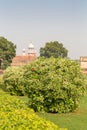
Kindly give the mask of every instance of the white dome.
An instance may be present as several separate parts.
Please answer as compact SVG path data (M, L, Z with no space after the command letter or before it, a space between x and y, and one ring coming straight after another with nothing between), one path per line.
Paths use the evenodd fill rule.
M24 47L22 51L25 52L26 51Z
M34 45L31 43L30 43L28 48L34 48Z

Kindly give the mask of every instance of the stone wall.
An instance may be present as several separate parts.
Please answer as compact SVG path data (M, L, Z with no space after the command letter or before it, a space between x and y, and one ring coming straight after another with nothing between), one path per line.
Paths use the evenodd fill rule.
M23 56L24 55L14 57L12 61L11 66L22 66L31 62L35 60L36 60L37 57L36 54L29 54L31 55L27 55Z
M81 57L80 58L80 66L83 72L83 73L87 74L87 56L83 56Z

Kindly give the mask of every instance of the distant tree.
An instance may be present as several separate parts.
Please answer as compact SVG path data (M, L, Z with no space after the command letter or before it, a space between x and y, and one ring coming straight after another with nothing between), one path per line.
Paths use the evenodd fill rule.
M5 38L4 37L0 37L0 68L5 69L9 66L12 61L12 59L16 54L16 45L10 41L9 41Z
M52 56L56 58L60 57L64 57L62 58L67 57L68 51L67 49L63 47L63 44L58 42L59 41L55 41L53 42L47 42L44 48L40 48L40 56L44 56L44 57L48 58Z

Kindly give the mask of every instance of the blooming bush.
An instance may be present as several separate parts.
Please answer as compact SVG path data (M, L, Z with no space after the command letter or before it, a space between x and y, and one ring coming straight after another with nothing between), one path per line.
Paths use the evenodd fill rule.
M4 74L3 78L6 89L12 94L19 95L23 95L27 94L29 98L29 107L33 108L36 111L42 111L58 113L64 113L73 111L77 109L79 105L80 97L84 94L85 88L85 84L84 77L80 68L80 66L78 62L73 60L71 60L64 58L52 58L52 57L48 59L42 58L40 58L30 64L24 66L19 68L20 67L16 68L12 67L7 69Z
M26 90L28 94L29 100L29 107L33 108L36 111L40 111L53 112L64 113L68 112L73 111L77 108L78 108L80 98L83 94L85 89L84 82L84 77L81 71L80 66L78 62L67 59L57 58L51 58L47 59L41 58L42 59L37 59L37 61L29 65L26 65L24 68L24 76L23 76L26 82L25 81Z
M22 67L10 67L7 69L6 70L4 73L3 77L5 89L6 90L9 92L10 92L11 95L17 95L21 96L25 95L25 89L23 84L24 80L23 75L23 71Z

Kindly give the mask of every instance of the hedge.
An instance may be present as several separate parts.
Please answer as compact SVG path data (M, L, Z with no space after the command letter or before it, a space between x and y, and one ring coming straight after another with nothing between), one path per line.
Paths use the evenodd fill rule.
M27 107L25 103L21 100L16 98L17 97L9 96L10 95L3 93L0 89L0 130L66 130L68 129L64 129L60 128L51 122L49 121L44 120L46 119L41 118L37 115L35 113L32 109L28 108Z

